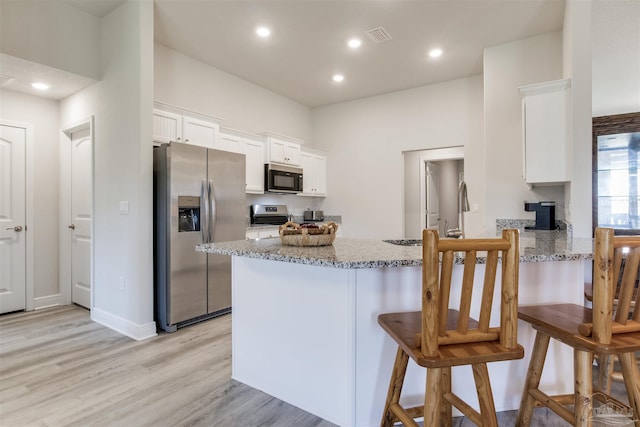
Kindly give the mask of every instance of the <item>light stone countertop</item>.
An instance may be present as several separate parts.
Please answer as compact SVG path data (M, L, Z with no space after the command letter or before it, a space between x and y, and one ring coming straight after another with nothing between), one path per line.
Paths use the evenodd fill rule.
M414 266L422 266L422 246L399 246L381 240L338 238L331 245L318 247L300 247L283 245L279 238L235 241L200 245L196 247L196 251L294 263L345 269ZM592 260L593 239L567 239L566 234L549 231L537 231L535 232L522 232L520 238L520 262L534 262L588 260ZM478 256L477 263L485 263L485 257ZM464 264L463 257L458 257L455 263Z

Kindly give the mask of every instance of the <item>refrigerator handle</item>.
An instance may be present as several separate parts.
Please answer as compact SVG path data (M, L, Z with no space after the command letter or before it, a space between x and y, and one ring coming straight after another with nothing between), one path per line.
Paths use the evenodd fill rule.
M209 208L208 195L205 189L205 180L203 178L201 188L201 208L203 212L200 219L201 223L201 235L203 243L208 243L207 238L208 234L209 220Z
M210 213L208 220L208 238L209 238L208 242L211 243L213 242L213 235L215 228L217 217L216 202L215 189L211 179L208 183L209 194L208 195L209 199Z

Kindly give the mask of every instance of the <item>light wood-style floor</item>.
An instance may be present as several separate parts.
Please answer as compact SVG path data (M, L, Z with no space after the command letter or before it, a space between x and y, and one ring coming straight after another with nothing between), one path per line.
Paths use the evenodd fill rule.
M141 342L134 341L90 320L89 312L76 306L66 306L32 312L22 312L0 316L0 426L13 427L34 426L178 426L254 427L263 426L304 427L331 427L330 423L252 388L231 380L231 316L225 316L184 328L173 334L163 333L154 338ZM564 426L569 425L544 409L537 409L533 426ZM500 426L514 426L516 411L499 413ZM468 419L457 418L453 426L472 426Z

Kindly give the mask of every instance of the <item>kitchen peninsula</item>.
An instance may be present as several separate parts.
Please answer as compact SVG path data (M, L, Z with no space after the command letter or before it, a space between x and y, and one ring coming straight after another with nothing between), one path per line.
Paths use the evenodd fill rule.
M217 243L198 246L196 250L232 256L233 282L232 340L233 378L341 426L370 426L379 425L396 349L395 344L377 324L377 315L385 312L420 310L422 249L418 242L397 241L389 242L358 239L336 239L331 247L284 247L278 238ZM592 251L592 239L568 239L565 234L553 231L521 232L519 301L521 305L555 302L568 302L582 304L585 273ZM496 409L502 411L518 408L535 333L524 323L520 323L518 340L525 348L524 360L494 363L489 365ZM542 381L549 389L562 393L568 392L565 379L572 371L572 352L557 345L549 350L556 354L545 367ZM424 391L424 371L410 363L402 401L418 404ZM463 398L475 402L475 388L469 386L467 367L458 367L453 372L453 390ZM454 273L454 282L462 273L461 259ZM497 323L498 312L492 314L492 323ZM482 271L477 271L475 280L482 280ZM472 307L472 315L477 315L479 307Z

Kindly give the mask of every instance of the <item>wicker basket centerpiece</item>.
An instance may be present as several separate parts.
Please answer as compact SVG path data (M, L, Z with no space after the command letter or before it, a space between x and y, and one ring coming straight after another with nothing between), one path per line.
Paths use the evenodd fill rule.
M320 226L313 224L306 224L300 225L290 221L279 227L279 233L282 243L286 245L297 246L320 246L331 245L335 239L338 226L334 221Z

